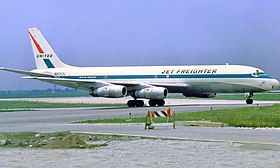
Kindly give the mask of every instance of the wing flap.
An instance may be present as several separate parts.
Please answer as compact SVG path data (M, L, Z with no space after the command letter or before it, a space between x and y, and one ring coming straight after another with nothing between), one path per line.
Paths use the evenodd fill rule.
M167 90L171 93L181 93L186 91L186 89L190 88L189 84L185 83L151 83L151 85L158 87L163 87L167 89L169 89Z
M190 86L188 84L184 83L152 83L150 84L154 86L167 87L176 87L187 88Z
M166 88L171 92L176 92L176 90L180 90L183 91L190 87L189 84L185 83L148 83L133 81L113 81L109 83L126 86L128 89L129 90L135 90L142 89L150 87L162 87Z

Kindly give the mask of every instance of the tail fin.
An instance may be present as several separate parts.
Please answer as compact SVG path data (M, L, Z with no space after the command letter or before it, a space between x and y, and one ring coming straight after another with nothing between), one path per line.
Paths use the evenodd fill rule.
M36 28L29 28L28 31L30 38L34 56L37 68L38 69L55 68L59 68L72 67L68 65L63 63L58 57L49 44L43 36L41 32Z

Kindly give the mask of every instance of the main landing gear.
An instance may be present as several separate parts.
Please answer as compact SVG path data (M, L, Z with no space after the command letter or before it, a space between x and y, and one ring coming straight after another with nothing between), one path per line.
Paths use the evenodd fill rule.
M142 107L144 106L144 102L143 100L139 100L133 99L135 100L129 100L127 103L128 107ZM165 102L163 99L158 100L156 99L150 99L148 103L149 103L150 106L164 106Z
M143 107L144 105L144 101L142 100L129 100L127 103L128 107Z
M251 92L247 94L245 92L245 94L248 99L246 101L247 104L253 104L253 99L250 98L253 97L253 92Z
M160 106L164 106L165 102L163 99L158 100L156 99L150 99L148 103L149 103L150 106L156 106L156 105Z

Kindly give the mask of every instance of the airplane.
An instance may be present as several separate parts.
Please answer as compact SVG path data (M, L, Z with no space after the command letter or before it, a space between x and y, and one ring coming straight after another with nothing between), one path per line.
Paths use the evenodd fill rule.
M239 65L206 65L184 66L128 66L106 67L83 67L71 66L62 62L51 47L42 34L37 28L29 28L28 33L30 38L37 69L29 71L0 67L1 70L27 75L21 78L34 79L71 88L89 91L89 94L94 97L118 98L130 96L134 99L127 101L127 107L144 107L144 101L138 99L149 99L148 104L151 106L164 106L168 93L180 93L187 97L193 97L206 98L215 97L217 93L245 93L247 98L245 103L250 104L254 103L252 97L254 93L277 89L280 86L278 80L272 78L266 74L261 69L249 66Z

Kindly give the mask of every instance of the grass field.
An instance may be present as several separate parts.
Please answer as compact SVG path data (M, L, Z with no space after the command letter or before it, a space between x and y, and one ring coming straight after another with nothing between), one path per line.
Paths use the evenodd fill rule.
M196 121L205 120L215 122L220 122L228 124L229 126L240 127L280 127L280 104L270 106L261 106L241 108L215 110L199 112L188 113L184 113L176 114L176 121ZM105 119L97 120L90 120L80 122L82 123L145 123L145 117L140 117L138 118L133 118L129 120L122 118ZM161 119L156 122L166 122L166 119Z
M80 91L71 89L67 89L63 90L58 89L54 91L52 89L48 89L46 90L40 90L24 91L26 90L20 91L0 91L0 98L36 98L55 97L76 97L89 96L87 91Z
M273 100L280 101L280 93L255 93L253 97L252 98L252 99L257 100ZM244 100L247 98L243 95L245 94L219 94L214 98L212 99L227 100Z
M280 101L280 93L255 93L253 97L251 98L254 100L273 100ZM246 100L246 98L244 94L241 94L238 93L234 94L217 94L217 96L213 98L203 98L206 99L210 99L227 100ZM186 98L186 97L180 94L171 94L167 97L170 98L175 98L182 99ZM197 99L201 99L202 98L188 97L189 98Z
M66 89L62 90L60 89L56 89L55 91L51 89L46 89L48 90L41 90L23 91L0 91L0 98L37 98L58 97L82 97L89 96L88 92L71 89ZM266 92L262 93L255 93L253 99L256 100L280 100L280 92ZM245 100L246 98L244 94L240 94L236 93L238 94L218 94L215 98L211 98L214 99L237 100ZM170 93L172 94L168 94L168 98L178 98L182 99L187 98L181 94L174 94ZM193 97L188 97L189 98L191 98L198 99Z
M6 112L11 111L11 109L31 108L63 108L80 107L91 107L114 106L125 106L125 104L94 104L76 103L51 103L43 102L25 101L0 101L0 109L3 111L1 112Z

